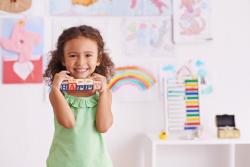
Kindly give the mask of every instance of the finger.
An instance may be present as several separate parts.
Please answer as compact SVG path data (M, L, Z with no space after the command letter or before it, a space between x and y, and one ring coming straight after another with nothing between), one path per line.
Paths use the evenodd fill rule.
M95 81L94 84L94 89L99 90L101 89L101 83L97 81Z
M66 75L65 74L64 79L69 80L73 80L74 78L72 76Z
M98 90L97 91L100 89L99 85L94 84L94 90Z
M71 76L69 71L64 70L63 72L62 70L59 74L62 76L64 76L73 77Z
M60 74L70 74L70 72L66 70L63 70L58 73Z
M92 76L97 76L99 74L97 73L92 73L91 77Z
M94 84L99 85L103 84L100 82L102 81L97 80L96 81L95 79Z
M99 78L97 75L93 74L91 76L92 79Z
M93 78L106 78L102 75L97 73L94 73L90 76Z

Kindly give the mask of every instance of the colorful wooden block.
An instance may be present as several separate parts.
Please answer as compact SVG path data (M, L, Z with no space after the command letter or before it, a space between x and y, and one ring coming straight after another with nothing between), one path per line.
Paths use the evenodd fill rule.
M90 79L75 79L73 80L66 80L62 82L60 89L62 91L69 91L67 90L74 91L82 91L93 90L94 86L92 85L94 85L94 81Z

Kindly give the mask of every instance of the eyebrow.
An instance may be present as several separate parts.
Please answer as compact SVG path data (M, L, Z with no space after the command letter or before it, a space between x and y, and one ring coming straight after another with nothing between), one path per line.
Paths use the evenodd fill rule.
M95 53L92 51L86 51L83 53Z
M68 51L70 52L66 52L66 54L70 54L74 53L75 54L79 54L79 52L73 51ZM93 54L95 52L91 51L84 51L86 52L82 52L86 54L87 53L92 53Z

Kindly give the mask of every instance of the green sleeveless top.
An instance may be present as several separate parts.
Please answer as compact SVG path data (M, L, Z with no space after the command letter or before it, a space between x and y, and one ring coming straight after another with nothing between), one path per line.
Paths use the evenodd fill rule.
M97 94L87 97L77 97L64 93L65 98L70 106L74 114L76 121L75 127L68 129L59 124L56 119L54 119L55 125L55 131L52 144L47 161L47 167L113 167L112 162L109 156L101 133L96 130L95 121L97 106L99 95Z

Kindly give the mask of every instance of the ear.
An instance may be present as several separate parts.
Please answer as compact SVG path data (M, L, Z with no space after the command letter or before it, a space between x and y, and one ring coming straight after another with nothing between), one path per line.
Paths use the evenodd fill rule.
M100 64L100 60L99 62L98 60L96 66L100 66L101 62Z
M100 66L102 57L103 56L102 53L99 53L97 60L97 64L95 65Z
M100 66L101 62L100 57L97 61L96 66Z

